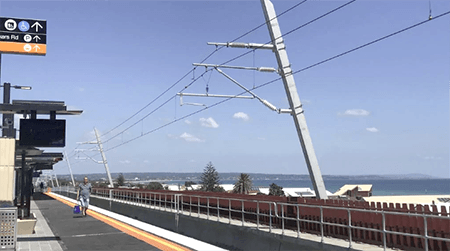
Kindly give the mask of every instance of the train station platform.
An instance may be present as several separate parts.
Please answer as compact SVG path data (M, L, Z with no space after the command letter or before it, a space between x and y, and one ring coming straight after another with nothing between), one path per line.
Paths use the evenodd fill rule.
M30 250L44 251L75 250L223 250L218 247L156 227L131 219L127 219L91 205L86 217L82 217L81 214L73 214L73 200L61 198L54 194L50 193L35 193L31 205L31 212L35 214L37 219L37 224L35 228L35 233L31 235L19 235L17 238L17 250L21 251Z

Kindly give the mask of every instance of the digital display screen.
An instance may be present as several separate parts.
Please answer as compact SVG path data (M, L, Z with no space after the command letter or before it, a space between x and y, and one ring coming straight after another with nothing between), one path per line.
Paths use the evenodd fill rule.
M57 120L35 119L20 119L20 129L19 144L22 146L47 147L65 147L65 132L66 120Z

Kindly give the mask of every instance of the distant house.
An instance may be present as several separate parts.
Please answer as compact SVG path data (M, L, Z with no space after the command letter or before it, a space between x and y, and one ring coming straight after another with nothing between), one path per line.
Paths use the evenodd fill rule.
M312 198L316 198L315 191L309 188L283 188L283 191L287 197L297 197ZM269 190L271 190L267 187L259 187L259 192L267 195L269 194ZM333 195L332 193L326 190L327 196L329 196L329 197Z
M357 198L356 199L364 197L368 197L372 196L372 186L371 184L367 184L355 185L347 184L338 189L334 194L335 196L353 199Z

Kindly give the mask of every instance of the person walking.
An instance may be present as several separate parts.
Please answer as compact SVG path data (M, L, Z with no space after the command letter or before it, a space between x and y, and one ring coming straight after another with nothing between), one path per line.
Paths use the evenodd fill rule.
M84 216L86 216L86 210L88 209L89 205L89 199L91 191L92 188L91 183L88 182L88 178L86 177L84 177L84 182L79 184L77 194L77 201L80 201L82 214Z

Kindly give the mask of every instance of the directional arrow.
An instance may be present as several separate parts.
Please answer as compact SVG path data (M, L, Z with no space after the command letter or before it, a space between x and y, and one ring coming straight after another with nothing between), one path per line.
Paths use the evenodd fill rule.
M38 32L39 28L39 26L42 30L43 28L40 24L39 22L36 22L30 27L34 28L32 27L36 27L36 32Z
M35 49L36 52L41 48L37 45L36 45L32 48Z
M42 39L38 36L36 35L32 38L36 40L36 43L39 39L40 40Z

